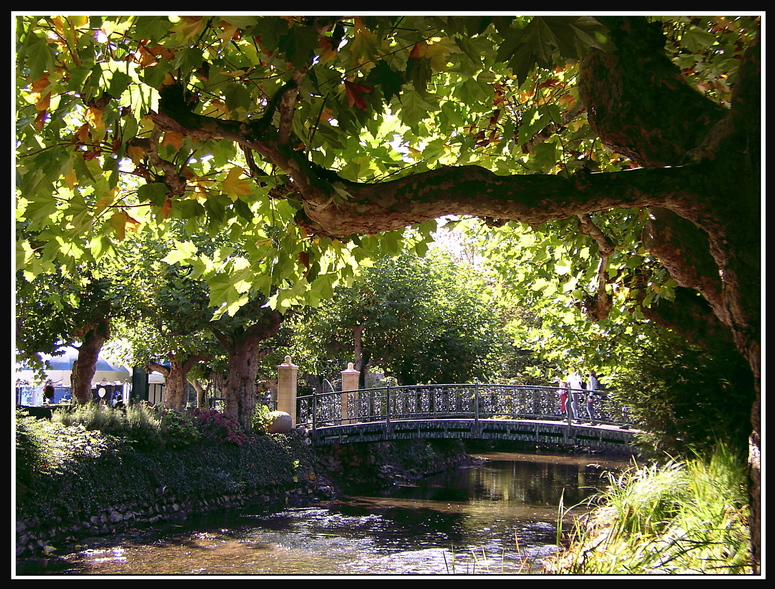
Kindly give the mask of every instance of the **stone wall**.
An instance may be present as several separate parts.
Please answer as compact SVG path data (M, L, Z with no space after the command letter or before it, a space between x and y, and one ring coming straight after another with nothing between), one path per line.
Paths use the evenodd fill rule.
M342 445L313 450L305 431L298 429L289 433L263 437L252 447L229 447L185 450L103 461L99 466L65 476L52 476L36 482L34 488L17 489L16 554L21 558L46 554L48 545L56 547L92 536L118 534L134 528L155 527L161 528L207 513L253 507L272 509L290 505L300 506L331 498L344 491L388 486L417 479L468 460L462 445L455 441L426 442L413 441ZM130 478L135 484L128 489Z

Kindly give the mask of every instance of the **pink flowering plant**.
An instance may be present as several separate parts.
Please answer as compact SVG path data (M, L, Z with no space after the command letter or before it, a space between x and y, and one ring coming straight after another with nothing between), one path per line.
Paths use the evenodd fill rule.
M214 409L203 409L195 408L189 414L200 434L200 439L204 442L208 442L216 444L227 443L232 443L240 447L251 440L250 436L242 430L236 420Z

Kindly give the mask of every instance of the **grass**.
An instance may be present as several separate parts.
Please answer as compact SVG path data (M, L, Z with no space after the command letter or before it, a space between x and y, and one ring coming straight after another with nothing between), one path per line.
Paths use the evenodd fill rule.
M671 460L665 464L631 469L620 475L609 474L609 488L593 499L596 505L589 514L576 521L569 545L550 566L555 572L563 574L598 575L631 574L750 574L747 481L745 462L733 454L723 445L719 445L713 455L707 458L696 456L685 461Z

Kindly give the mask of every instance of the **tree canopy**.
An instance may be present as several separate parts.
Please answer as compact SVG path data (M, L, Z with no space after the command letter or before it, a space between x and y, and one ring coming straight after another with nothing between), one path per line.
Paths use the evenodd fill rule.
M136 16L16 16L16 177L17 267L26 281L44 272L75 272L88 259L108 255L128 231L173 221L184 223L191 238L178 240L166 260L186 263L208 281L215 314L232 314L259 293L278 311L326 299L363 259L401 248L404 227L414 225L428 238L442 216L475 216L493 225L524 224L572 242L600 261L571 270L579 277L595 272L595 287L582 295L580 308L596 321L609 315L624 295L645 316L695 339L729 339L747 361L759 393L761 341L761 62L758 15L724 16L446 16L420 15L292 16L239 14L215 16L141 14ZM240 246L202 252L193 236L224 235ZM758 396L752 412L751 462L757 474L760 422Z
M755 43L758 17L595 18L582 16L544 17L362 16L139 16L17 16L17 217L28 233L18 241L17 264L30 276L111 252L111 242L153 220L184 219L192 234L226 232L246 248L238 257L227 249L205 257L190 241L181 241L172 257L200 263L210 282L212 303L234 312L250 289L260 290L280 306L323 299L352 264L379 249L396 249L402 227L423 221L428 233L439 216L470 214L499 223L515 220L532 226L568 218L572 229L604 242L592 216L600 212L649 206L665 227L681 223L672 212L702 228L715 243L722 239L729 198L706 198L707 189L724 195L707 163L729 133L732 114L742 121L747 134L756 133L755 100L738 101L746 108L729 109L744 50ZM683 286L699 287L717 318L744 340L757 339L742 326L756 318L751 306L729 305L716 277L696 278L673 263L672 279ZM752 261L711 248L712 260L692 250L692 264L746 264L729 272L752 274ZM679 249L667 236L652 231L653 249ZM746 217L737 205L735 218L758 223L758 206ZM747 149L735 166L754 164L755 150Z
M351 359L363 377L369 369L379 368L402 384L467 382L475 378L497 378L496 365L501 347L500 312L483 277L479 277L469 268L460 266L444 251L435 251L424 257L408 253L378 260L373 266L362 269L352 285L336 287L333 299L301 316L294 340L302 353L302 367L313 372L328 359L340 359L339 370Z

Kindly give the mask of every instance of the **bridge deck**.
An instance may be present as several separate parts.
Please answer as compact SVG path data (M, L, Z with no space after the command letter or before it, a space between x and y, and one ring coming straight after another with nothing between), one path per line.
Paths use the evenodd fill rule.
M449 418L451 419L403 420L379 421L318 427L313 430L312 435L315 444L323 445L408 439L475 439L514 440L563 445L576 445L596 449L636 453L637 449L633 445L634 430L606 424L591 425L574 423L570 425L565 421L540 420L472 419Z

